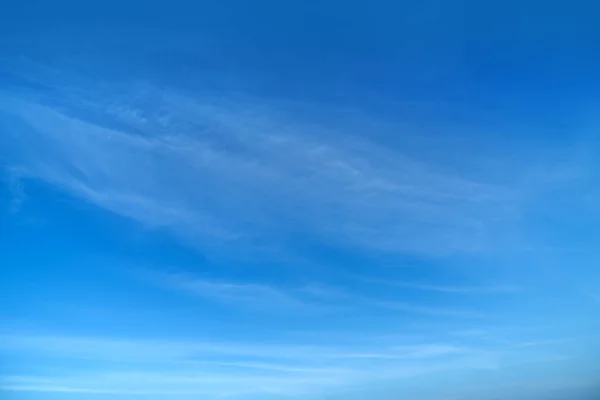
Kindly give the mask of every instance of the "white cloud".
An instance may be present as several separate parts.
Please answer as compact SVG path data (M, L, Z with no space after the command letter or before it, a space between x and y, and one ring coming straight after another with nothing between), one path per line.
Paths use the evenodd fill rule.
M38 391L70 391L74 392L183 395L188 394L224 395L238 393L258 394L273 393L288 395L319 392L375 379L395 379L434 372L457 365L469 369L469 357L477 354L471 350L448 345L426 344L393 346L374 343L367 347L350 349L338 346L216 342L212 341L177 341L36 335L20 332L0 335L0 353L8 360L34 356L39 360L61 359L63 366L80 359L78 374L65 374L61 367L54 374L43 376L28 375L3 377L0 384L5 390Z
M507 285L501 286L498 285L494 286L459 286L439 285L400 281L368 278L363 279L368 282L379 283L394 286L403 287L427 291L452 293L461 294L483 294L506 293L517 293L522 291L521 287Z
M440 356L454 355L464 353L469 351L464 348L452 345L427 345L425 346L402 346L394 347L394 350L399 351L406 351L409 358L434 358Z
M369 300L369 303L375 306L387 308L406 312L436 316L441 316L461 318L477 318L483 315L480 313L467 310L453 309L438 307L429 307L417 305L418 304L405 303L398 301L376 300Z
M185 272L170 272L146 269L138 269L136 275L156 286L180 292L233 306L264 311L271 310L318 313L326 313L342 309L375 308L389 309L408 313L459 318L474 318L482 316L473 311L440 307L431 307L423 306L416 302L407 302L370 297L360 293L346 291L341 289L316 283L300 286L277 287L265 284L232 282L227 280L206 279Z
M104 338L95 337L31 334L19 332L1 334L0 352L8 357L35 355L41 359L57 357L68 360L86 360L92 365L111 365L119 370L118 364L152 367L156 365L170 368L174 371L181 369L214 373L221 367L230 367L223 374L254 373L280 373L298 376L304 374L327 375L362 374L363 363L370 360L392 361L381 364L376 368L406 367L408 362L424 360L435 363L451 357L455 359L477 354L478 350L446 344L401 344L392 341L347 347L342 345L253 343L222 342L211 340L167 340Z
M107 120L106 126L89 122L66 109L8 96L11 103L2 107L19 122L9 126L9 145L12 150L11 162L28 172L29 177L43 180L101 207L151 226L163 226L188 241L201 246L229 245L233 242L246 248L276 251L285 247L285 236L294 232L309 232L331 243L342 243L373 251L440 254L489 250L494 232L508 218L517 198L510 190L448 173L438 166L418 161L397 150L386 148L324 126L312 127L278 115L276 111L254 106L250 111L242 109L246 104L233 105L208 99L194 100L175 93L161 92L149 87L144 93L160 103L157 110L136 109L128 104L136 94L116 100L124 102L108 107L92 106L98 120ZM132 131L114 127L115 117Z
M308 303L284 291L265 284L247 283L234 283L229 281L204 279L187 273L170 273L154 270L143 270L142 275L148 278L156 285L215 301L242 307L265 309L284 309L288 311L292 309L300 310L317 309Z

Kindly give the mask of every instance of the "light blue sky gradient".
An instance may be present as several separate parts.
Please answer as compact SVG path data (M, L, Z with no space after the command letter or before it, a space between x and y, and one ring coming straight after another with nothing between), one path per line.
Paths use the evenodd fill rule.
M600 51L599 7L592 2L372 1L107 1L4 3L0 17L0 391L17 400L124 399L263 399L590 400L600 376L600 137L598 130Z

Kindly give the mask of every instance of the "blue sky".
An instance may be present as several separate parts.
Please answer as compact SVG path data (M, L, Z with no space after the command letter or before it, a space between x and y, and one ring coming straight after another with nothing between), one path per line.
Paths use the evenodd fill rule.
M600 137L598 133L600 30L597 26L598 7L591 2L369 1L107 1L99 2L22 2L5 7L0 17L0 391L17 400L129 399L375 399L473 400L478 399L591 399L600 371L600 249Z

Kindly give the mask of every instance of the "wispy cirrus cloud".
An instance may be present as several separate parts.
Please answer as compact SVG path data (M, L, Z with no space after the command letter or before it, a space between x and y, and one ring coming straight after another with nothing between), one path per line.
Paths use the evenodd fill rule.
M455 286L434 284L415 282L369 278L364 278L365 281L374 283L378 283L387 285L427 291L463 294L483 294L506 293L504 294L522 292L523 288L517 286L505 285L483 286Z
M146 86L142 94L153 99L151 110L136 101L138 88L128 97L111 96L116 104L105 107L86 105L86 117L76 110L88 102L81 89L69 89L66 104L54 105L50 102L4 93L2 102L4 113L10 115L7 148L13 149L9 160L31 178L40 179L108 210L152 226L161 226L198 245L237 243L257 248L280 248L285 246L285 236L297 232L309 232L333 243L343 243L383 252L444 253L482 251L489 248L495 227L508 217L517 200L511 189L453 174L435 165L326 126L311 126L297 122L272 108L208 98L204 101Z
M154 286L221 303L240 308L247 308L257 310L277 310L287 312L295 311L300 312L325 313L342 310L373 308L400 311L410 314L419 314L430 316L457 318L474 318L481 317L481 313L462 309L456 309L440 306L436 307L423 305L415 300L411 301L393 300L371 296L326 285L315 283L299 286L289 285L285 287L278 287L262 283L252 283L227 280L209 279L185 272L173 272L145 269L138 269L136 275Z
M57 358L78 366L78 373L65 373L64 369L46 369L45 373L5 375L0 380L0 387L6 391L22 391L152 395L178 396L201 395L210 398L277 395L282 396L333 394L339 389L360 385L379 384L449 371L497 368L505 362L514 363L542 362L538 355L532 358L523 353L516 360L503 360L502 349L490 350L439 343L402 344L397 342L379 343L373 341L367 346L326 346L321 344L307 345L282 344L221 342L209 340L156 340L135 338L123 339L115 338L32 334L25 331L1 334L0 354L10 360L34 355L43 366Z
M3 343L0 347L3 352L39 352L39 354L80 358L92 358L117 361L121 360L175 362L202 362L206 356L219 356L223 357L236 356L246 357L252 359L291 360L303 360L317 364L322 361L343 358L355 358L359 359L370 358L420 358L451 354L463 354L469 350L451 345L429 344L397 345L391 342L379 344L373 343L361 349L348 350L342 346L315 344L288 345L264 343L260 344L252 343L222 342L211 340L168 340L108 338L87 336L49 335L18 332L20 333L2 333ZM264 364L260 365L247 363L246 366L251 367L265 368ZM235 363L235 360L224 358L215 362L224 362Z
M449 345L431 344L395 345L374 343L362 348L337 346L254 343L234 343L230 342L99 338L74 336L33 335L21 332L14 334L3 334L0 352L11 359L35 354L39 361L51 361L57 357L82 366L78 375L64 375L59 368L55 374L37 375L6 376L0 381L3 389L18 391L66 391L86 393L126 393L178 395L203 394L216 397L228 394L270 394L291 395L303 393L317 393L326 388L334 388L379 379L405 378L434 372L459 365L463 368L479 368L477 350Z
M482 316L482 313L473 311L451 309L440 307L430 307L417 304L404 302L383 300L377 300L370 299L369 303L375 306L400 311L419 314L442 317L465 318L478 318Z
M286 291L266 284L233 282L225 280L209 279L182 272L168 272L146 269L137 274L141 277L156 286L202 298L231 305L259 309L283 309L289 312L292 309L301 310L316 309L316 304L311 304L294 295L290 290Z
M600 294L591 293L587 295L590 297L588 298L590 298L597 303L599 303L600 305Z

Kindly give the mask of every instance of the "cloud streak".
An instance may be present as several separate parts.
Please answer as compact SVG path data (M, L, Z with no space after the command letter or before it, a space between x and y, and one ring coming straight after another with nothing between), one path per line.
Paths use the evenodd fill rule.
M204 356L235 356L255 358L282 359L296 359L316 362L328 359L351 358L370 358L364 355L368 354L373 358L415 358L448 354L461 354L461 349L452 345L424 344L404 346L381 344L373 344L359 352L349 353L347 349L339 346L306 345L253 344L232 342L169 340L97 338L84 336L36 335L24 333L5 333L1 335L3 343L0 347L5 352L15 351L34 352L49 355L61 355L69 357L107 359L105 360L121 360L130 359L144 361L149 360L171 362L201 361Z
M10 360L35 354L41 366L58 358L79 365L78 374L66 373L61 369L41 374L4 375L0 380L0 387L6 391L24 391L137 395L206 396L210 398L277 395L286 396L331 394L354 385L378 384L448 371L498 368L503 362L502 349L489 350L438 343L405 344L373 343L366 347L251 343L238 343L230 342L102 338L78 336L34 335L24 332L14 332L1 334L0 354ZM533 360L522 353L517 363L527 363Z
M384 377L397 378L424 374L450 367L449 361L457 362L469 369L469 359L478 353L471 349L439 344L392 345L372 344L367 347L350 349L338 346L219 342L209 341L176 341L35 335L22 333L3 333L0 353L9 359L35 354L42 363L58 358L82 365L83 370L76 376L59 375L43 377L30 375L2 377L1 385L5 390L57 392L124 393L185 395L190 394L224 395L230 391L248 394L276 393L289 395L319 391Z
M505 294L521 292L523 289L517 286L511 286L507 285L501 286L458 286L438 285L390 280L368 278L363 279L368 282L378 283L393 286L426 291L462 294Z
M289 311L295 309L299 311L304 310L315 309L315 307L283 290L278 289L268 285L253 283L240 283L221 280L204 279L187 273L174 273L147 269L138 274L154 285L198 297L235 306L247 307L257 309L283 309Z
M157 115L129 104L137 94L132 93L130 98L117 98L120 104L111 108L93 107L99 119L116 118L131 129L117 129L112 125L97 124L72 112L34 100L3 94L2 108L11 118L8 148L14 149L10 160L30 177L45 181L108 210L152 226L165 227L186 240L202 246L235 242L256 248L285 246L285 236L295 232L309 232L333 243L344 243L383 252L445 253L483 251L489 248L491 235L515 200L507 189L442 172L441 168L411 158L402 153L323 126L309 127L257 106L248 111L245 104L220 103L212 98L203 103L179 94L147 87L143 93L158 102L160 111ZM149 132L148 136L133 132Z
M472 311L439 307L424 306L413 300L413 302L383 299L354 292L350 292L333 287L319 284L312 284L301 286L276 287L266 284L233 282L226 280L219 280L202 278L189 273L181 272L168 272L157 270L142 269L138 271L137 276L155 286L239 308L264 311L297 312L319 314L345 310L372 308L400 311L411 314L420 314L428 316L459 318L476 318L481 317L480 313Z

